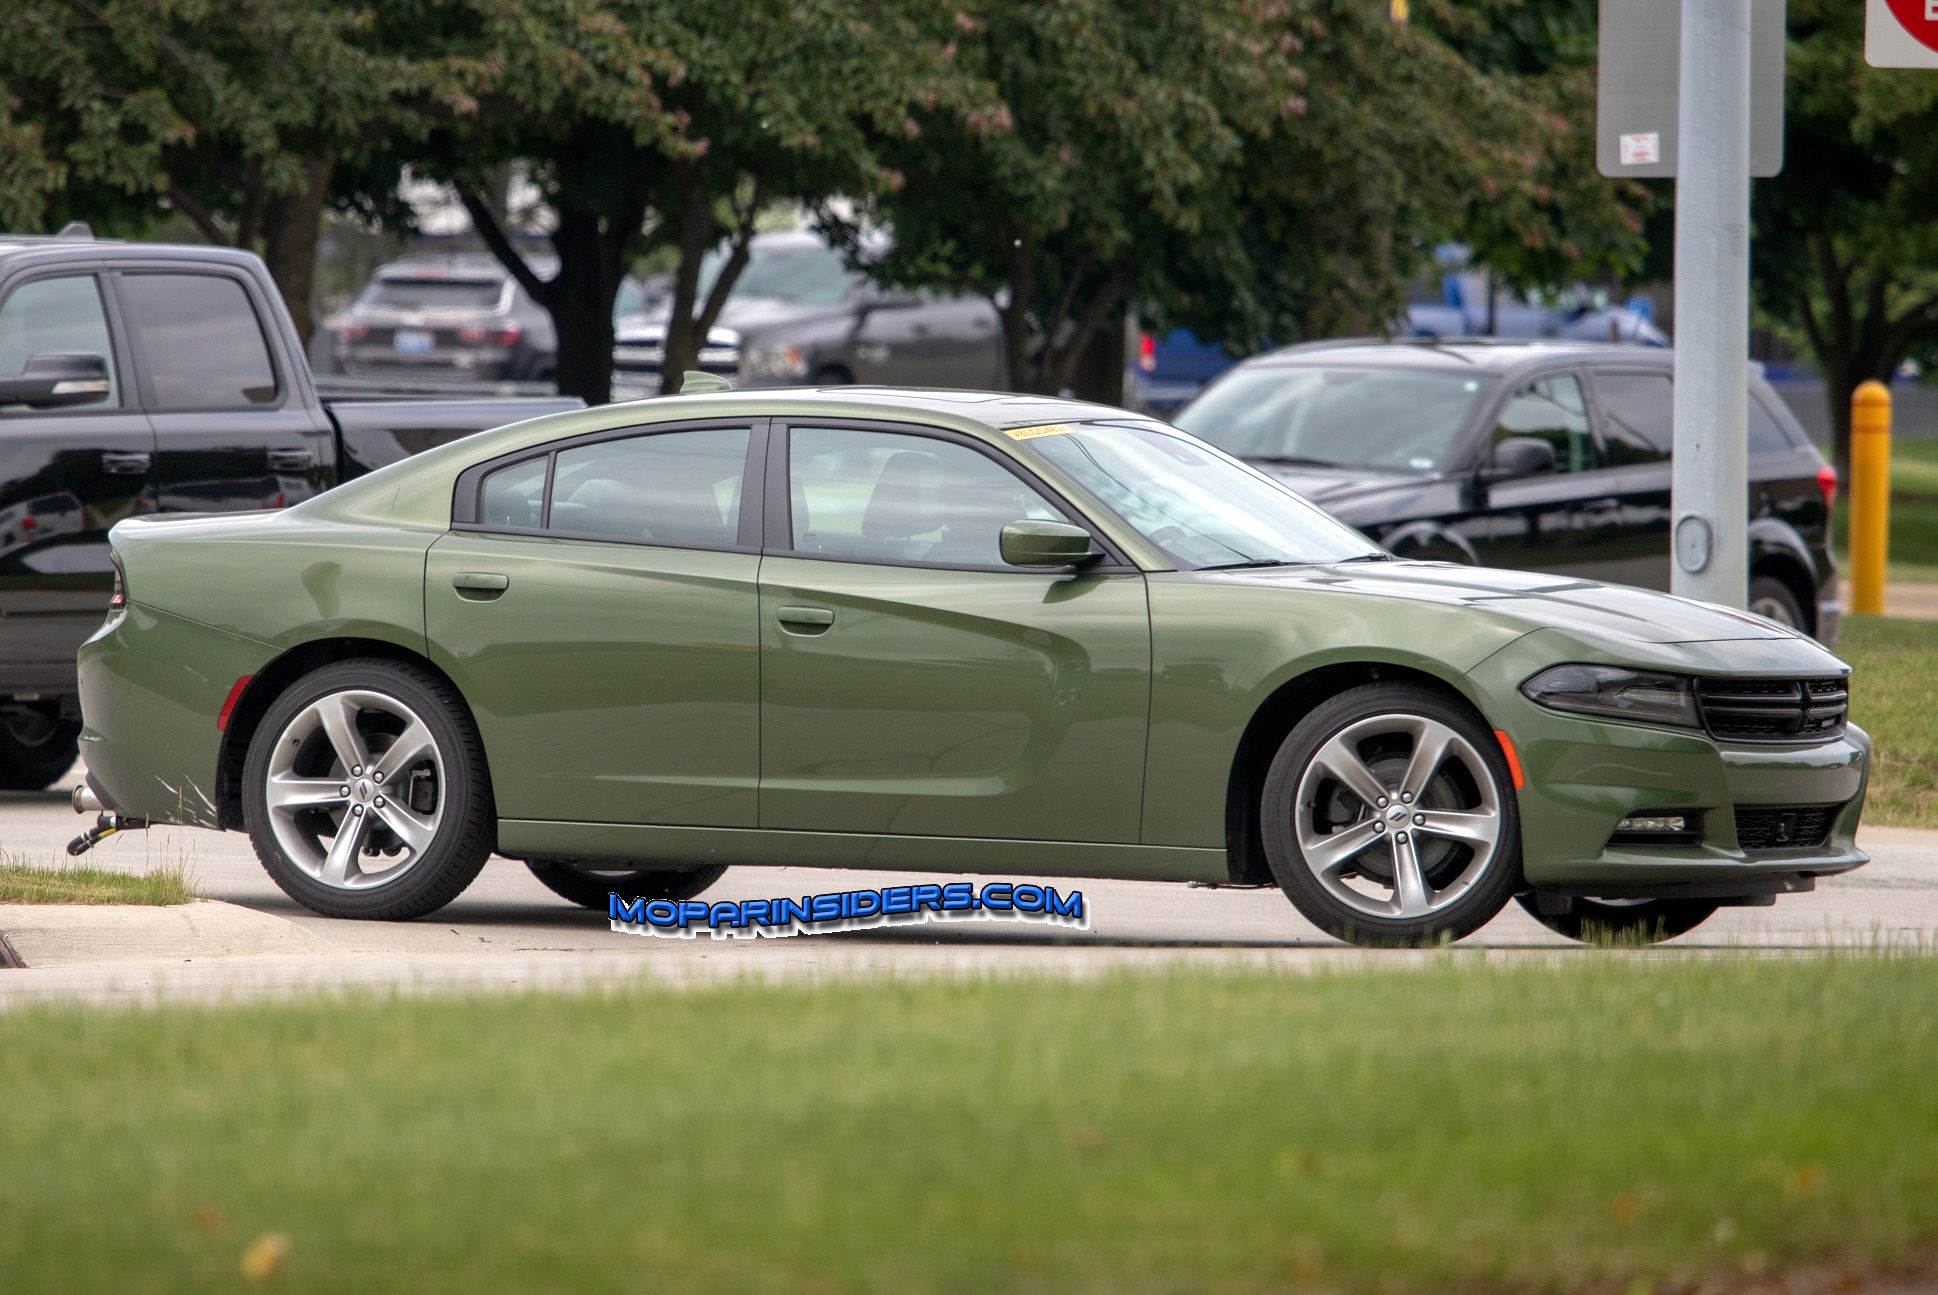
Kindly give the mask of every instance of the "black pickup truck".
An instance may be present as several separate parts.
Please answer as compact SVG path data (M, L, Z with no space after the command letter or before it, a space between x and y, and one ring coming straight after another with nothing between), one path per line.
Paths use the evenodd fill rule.
M79 730L74 658L77 647L99 625L114 584L105 534L118 520L144 513L258 510L292 505L349 478L467 433L580 405L562 398L325 400L316 390L291 320L261 260L250 253L215 247L121 243L65 234L49 238L0 236L0 789L47 787L73 764Z

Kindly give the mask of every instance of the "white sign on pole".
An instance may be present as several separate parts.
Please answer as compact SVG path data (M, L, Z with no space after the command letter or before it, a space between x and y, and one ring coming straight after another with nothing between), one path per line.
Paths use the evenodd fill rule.
M1599 0L1597 162L1601 174L1629 178L1669 178L1678 175L1682 0ZM1751 101L1751 175L1770 177L1781 172L1783 156L1783 106L1786 29L1784 0L1752 0ZM1925 6L1938 0L1889 0L1893 4Z
M1866 62L1875 67L1938 68L1938 0L1867 0L1865 54Z

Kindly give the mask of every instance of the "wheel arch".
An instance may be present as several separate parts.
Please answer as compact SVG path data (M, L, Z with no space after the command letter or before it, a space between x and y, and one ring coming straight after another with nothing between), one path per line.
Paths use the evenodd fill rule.
M475 725L468 701L451 677L426 656L403 645L382 639L357 637L336 637L309 641L291 648L264 665L252 678L233 706L218 754L215 791L220 828L239 831L244 826L242 804L242 775L248 749L265 715L278 698L301 679L319 669L341 661L364 659L390 660L426 670L449 687L465 710L467 719Z
M1260 800L1269 767L1284 739L1308 713L1325 701L1350 688L1381 682L1417 684L1456 700L1486 718L1472 698L1448 679L1416 667L1387 661L1361 660L1330 663L1310 670L1280 684L1254 712L1236 748L1228 781L1226 808L1226 836L1229 873L1234 884L1271 885L1276 884L1265 857L1260 818Z
M1789 590L1798 603L1806 622L1802 628L1814 637L1817 633L1819 591L1814 562L1807 545L1793 529L1773 519L1763 518L1751 523L1749 538L1751 549L1750 578L1765 576L1781 581Z

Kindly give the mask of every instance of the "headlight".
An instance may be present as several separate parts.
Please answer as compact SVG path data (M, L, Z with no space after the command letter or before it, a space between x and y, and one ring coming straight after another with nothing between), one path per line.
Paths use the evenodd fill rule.
M1701 727L1693 693L1693 682L1687 677L1599 665L1573 664L1551 667L1522 684L1522 693L1537 704L1551 709L1647 723Z
M807 376L807 360L798 348L790 345L766 346L755 345L747 350L744 363L747 374L752 377L765 378L798 379Z

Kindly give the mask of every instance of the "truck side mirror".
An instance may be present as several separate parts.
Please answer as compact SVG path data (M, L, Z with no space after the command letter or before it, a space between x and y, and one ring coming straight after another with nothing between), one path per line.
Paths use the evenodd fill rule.
M1533 437L1509 437L1495 444L1487 461L1479 471L1479 478L1484 484L1554 473L1557 465L1555 449L1549 441Z
M1101 555L1093 549L1091 535L1084 528L1061 522L1030 520L1020 520L1005 525L1000 532L1000 555L1010 565L1029 567L1061 567L1083 563Z
M43 352L31 355L20 375L0 378L0 405L21 404L37 409L64 407L95 402L106 398L111 390L107 360L101 354L78 352Z

